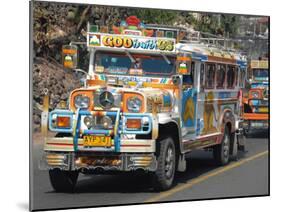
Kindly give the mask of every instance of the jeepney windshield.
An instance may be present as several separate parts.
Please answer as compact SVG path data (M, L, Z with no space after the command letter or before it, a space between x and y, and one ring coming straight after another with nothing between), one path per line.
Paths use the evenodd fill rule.
M253 76L255 80L268 80L268 69L254 69L253 72Z
M127 53L122 53L104 52L100 51L95 54L95 72L98 73L112 74L121 75L119 74L126 75L159 76L169 76L175 73L175 57L167 56L166 59L163 55L141 54L130 54L130 57Z

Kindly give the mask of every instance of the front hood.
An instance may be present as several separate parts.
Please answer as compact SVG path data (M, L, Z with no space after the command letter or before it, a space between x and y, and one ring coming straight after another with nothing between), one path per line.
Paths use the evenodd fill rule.
M77 95L81 95L89 97L90 101L89 110L108 110L116 108L120 108L125 110L126 105L125 105L129 95L131 97L138 96L142 99L143 103L143 108L142 112L150 112L148 113L157 112L168 112L172 111L172 105L175 98L173 94L169 89L149 88L125 87L119 87L108 85L95 85L97 86L92 86L85 88L80 88L75 90L71 92L69 100L70 104L70 109L75 111L77 109L75 106L75 100L74 100ZM110 92L114 98L114 106L111 108L106 108L101 105L99 101L100 96L104 91Z

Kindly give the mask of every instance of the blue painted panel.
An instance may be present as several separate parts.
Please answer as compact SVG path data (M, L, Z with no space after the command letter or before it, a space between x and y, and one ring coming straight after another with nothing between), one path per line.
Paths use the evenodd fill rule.
M195 127L196 112L197 94L197 93L195 89L190 89L186 90L183 90L182 103L182 113L183 127Z

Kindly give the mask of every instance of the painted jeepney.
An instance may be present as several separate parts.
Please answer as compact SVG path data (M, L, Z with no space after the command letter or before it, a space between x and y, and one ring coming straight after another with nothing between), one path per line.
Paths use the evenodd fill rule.
M250 64L249 75L248 74L249 82L249 87L244 94L243 102L244 104L244 115L243 113L245 133L247 134L252 131L263 130L267 130L269 122L269 112L268 108L269 104L269 77L268 60L252 60Z
M48 126L49 132L45 139L43 158L41 162L41 167L49 170L51 183L56 191L71 191L74 187L79 173L93 173L128 172L141 170L150 174L156 190L167 190L172 186L175 171L186 171L186 154L196 149L204 149L213 150L215 160L222 165L228 163L230 156L236 157L238 148L244 146L241 134L241 116L242 102L241 89L244 85L244 78L247 64L245 58L238 54L195 42L180 42L188 33L182 29L176 28L146 27L140 23L130 26L128 20L119 27L113 27L114 34L106 32L98 32L97 27L90 27L87 36L87 45L89 53L89 67L84 87L71 91L67 106L56 109L48 113ZM77 62L76 47L67 46L63 51L64 63L65 67L74 68L73 64Z

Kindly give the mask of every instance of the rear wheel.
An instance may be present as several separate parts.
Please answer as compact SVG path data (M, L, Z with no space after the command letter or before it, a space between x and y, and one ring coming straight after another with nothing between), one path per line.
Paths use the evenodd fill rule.
M176 157L175 146L172 138L168 137L163 139L159 141L158 140L159 144L157 152L157 158L158 164L156 172L153 175L154 180L153 181L155 190L161 191L169 189L172 185L175 173L176 159Z
M49 170L49 175L51 184L55 191L60 192L71 192L74 190L77 180L79 172L77 171L66 171L58 169L52 169L54 170Z
M226 125L223 138L221 143L218 145L214 147L213 154L215 160L217 164L222 165L223 165L227 164L229 160L230 148L230 134L229 129Z

